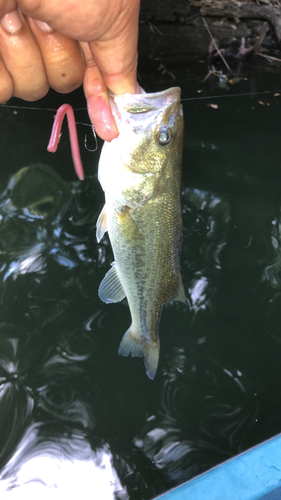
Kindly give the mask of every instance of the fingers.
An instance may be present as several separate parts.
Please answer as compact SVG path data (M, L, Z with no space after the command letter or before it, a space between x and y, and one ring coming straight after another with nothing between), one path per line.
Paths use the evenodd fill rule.
M11 98L13 94L13 81L11 76L7 70L1 55L0 56L0 103L4 103L5 102Z
M49 86L62 93L71 92L82 84L84 72L84 61L78 43L54 31L44 23L30 19L27 20L16 10L4 16L0 24L0 50L3 60L0 64L1 77L0 84L0 102L4 102L13 95L29 101L34 101L44 96L49 91Z
M77 42L58 33L53 31L47 24L40 21L35 21L28 17L28 23L37 42L41 50L45 69L49 86L58 92L67 93L72 91L82 85L84 73L84 63L80 48Z
M13 11L17 8L17 1L15 0L1 0L0 5L0 20L6 14Z
M0 27L0 50L6 69L10 76L13 82L13 95L26 100L33 101L41 98L47 93L49 88L40 50L31 32L25 19L18 11L14 11L11 16L7 15L1 20Z
M109 102L106 88L117 94L132 93L139 92L136 80L137 58L138 25L139 5L139 0L124 0L123 5L123 10L115 22L107 32L98 40L85 44L81 43L84 53L86 64L86 69L84 81L84 90L87 100L89 116L99 136L105 140L110 141L118 135L117 127L113 118Z
M107 87L116 94L135 93L136 89L137 50L138 32L139 0L123 0L123 9L119 16L107 32L98 40L91 42L90 45L93 56L100 70L103 79Z
M109 102L107 89L99 70L94 60L88 43L84 42L80 42L80 45L83 51L85 63L84 91L87 102L89 116L93 124L98 135L103 139L107 141L110 141L119 135L111 110Z
M88 42L99 37L108 30L108 28L112 25L122 9L123 0L54 0L17 0L18 9L25 15L34 19L39 19L46 22L55 30L69 37L74 39ZM0 15L9 11L1 9L1 4L4 0L0 0ZM5 0L12 2L13 0ZM126 2L131 0L125 0Z
M75 2L68 0L50 0L46 1L30 0L18 0L17 3L22 12L34 19L40 19L48 23L52 28L70 38L89 42L95 60L107 87L115 93L135 92L136 80L137 52L139 0L82 0ZM5 3L13 3L14 0L1 0ZM0 15L4 10L0 4Z
M85 0L77 2L70 0L50 0L46 1L30 0L0 0L0 16L8 12L0 24L0 52L3 58L0 68L0 99L6 100L13 92L15 96L28 100L38 99L47 93L49 84L59 92L68 92L79 86L83 78L85 61L84 93L87 99L89 114L97 132L103 139L110 141L119 134L109 104L107 88L117 94L137 92L136 81L139 0ZM80 43L84 54L83 62L78 45L73 39L85 41ZM14 9L16 4L27 17L28 21Z

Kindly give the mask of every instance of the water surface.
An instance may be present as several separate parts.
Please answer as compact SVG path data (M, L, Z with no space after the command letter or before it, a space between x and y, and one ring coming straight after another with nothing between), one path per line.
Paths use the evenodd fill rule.
M61 498L74 493L90 499L102 491L103 499L149 499L281 431L280 379L281 375L281 242L280 235L281 187L280 96L261 92L281 89L280 70L265 62L234 68L238 80L224 86L214 77L202 82L208 71L205 63L175 60L168 54L151 54L149 58L140 50L139 80L147 91L156 91L175 85L181 85L183 98L217 96L211 99L183 100L186 127L183 172L183 213L184 233L182 257L182 276L191 307L186 308L181 304L169 304L164 308L160 328L161 347L159 368L154 382L146 378L142 359L118 357L118 345L131 320L126 301L106 306L97 296L97 289L112 260L112 251L107 236L97 245L94 225L105 200L97 179L98 153L82 152L86 178L83 184L76 180L71 160L66 125L57 154L46 152L54 111L62 102L71 102L75 108L85 108L82 91L65 97L52 94L34 105L45 110L1 108L0 247L0 499L48 496L51 487ZM86 126L79 125L80 144L87 132L89 148L94 143ZM86 110L76 111L76 121L88 123ZM17 106L21 103L15 99L9 103Z

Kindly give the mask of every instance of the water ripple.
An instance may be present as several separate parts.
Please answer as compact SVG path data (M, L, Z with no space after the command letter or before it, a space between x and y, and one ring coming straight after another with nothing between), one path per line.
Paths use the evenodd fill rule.
M59 436L50 438L44 426L37 424L32 424L26 431L13 456L0 473L0 492L1 500L27 498L34 500L39 497L49 499L51 494L58 498L70 498L82 496L86 500L99 497L101 491L103 500L129 500L126 489L122 485L113 465L112 454L107 443L93 452L84 433L70 432L68 436Z
M163 368L163 382L161 394L161 409L154 415L148 418L141 434L136 437L134 441L136 447L161 471L165 478L173 481L177 484L188 479L233 456L234 450L237 454L248 447L249 432L257 418L259 407L254 391L249 387L249 383L240 370L221 367L215 359L210 358L207 366L200 366L200 359L195 370L188 360L195 356L190 353L186 354L183 348L179 349L175 348L174 356L170 357L168 370ZM194 386L198 388L194 393Z
M213 270L220 270L222 265L221 262L221 254L227 242L227 238L229 233L231 220L230 203L227 199L220 198L212 193L207 191L196 189L186 188L183 193L183 224L186 237L184 241L183 253L187 255L188 261L184 262L184 266L187 264L190 268L190 262L194 260L195 270L198 265L198 259L203 260L203 266L211 266ZM198 269L202 268L201 262Z

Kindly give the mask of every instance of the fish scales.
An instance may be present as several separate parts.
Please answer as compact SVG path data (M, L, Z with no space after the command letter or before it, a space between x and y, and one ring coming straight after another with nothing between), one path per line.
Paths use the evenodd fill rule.
M162 306L171 299L186 302L180 271L180 256L182 237L181 196L181 172L183 129L183 121L179 88L174 88L162 93L128 96L128 100L144 100L144 106L139 109L136 121L134 114L131 120L120 118L120 114L127 115L116 97L112 107L120 133L114 144L106 145L107 149L100 160L99 177L105 192L106 203L97 224L97 236L99 241L107 229L115 259L114 265L104 278L99 289L99 297L106 302L115 302L127 297L133 323L122 339L119 350L120 355L144 356L147 374L150 378L154 378L157 369L159 356L159 339L158 332ZM130 146L131 131L138 136L134 145ZM154 109L146 109L145 103L154 103ZM124 182L114 177L117 169ZM133 109L127 106L127 114ZM140 115L144 115L143 124ZM124 139L126 133L129 140Z

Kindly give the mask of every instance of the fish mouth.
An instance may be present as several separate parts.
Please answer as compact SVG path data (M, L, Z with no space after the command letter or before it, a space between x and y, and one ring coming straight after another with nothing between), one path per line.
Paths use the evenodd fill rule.
M181 91L180 87L173 87L163 91L152 93L132 94L126 93L128 94L118 95L109 92L109 98L113 113L119 110L119 111L123 110L126 112L134 114L139 114L144 113L166 107L176 102L180 103Z

